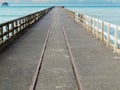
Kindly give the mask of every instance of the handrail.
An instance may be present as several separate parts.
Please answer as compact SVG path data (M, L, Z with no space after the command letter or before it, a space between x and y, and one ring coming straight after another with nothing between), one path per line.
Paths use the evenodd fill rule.
M25 27L26 29L29 25L30 26L36 22L51 10L53 7L50 7L50 8L42 10L43 11L36 12L32 14L27 15L23 17L18 18L4 23L0 24L0 51L4 49L4 48L10 44L10 42L11 42L17 37L18 37L19 34L25 30Z
M95 38L99 38L102 42L105 42L107 46L112 46L114 50L114 52L120 52L119 47L120 49L120 38L119 40L118 35L120 32L120 26L107 22L104 21L93 17L82 14L80 14L76 12L72 11L68 9L63 9L70 14L77 22L79 22L86 28L91 32L93 32L91 33L97 37Z

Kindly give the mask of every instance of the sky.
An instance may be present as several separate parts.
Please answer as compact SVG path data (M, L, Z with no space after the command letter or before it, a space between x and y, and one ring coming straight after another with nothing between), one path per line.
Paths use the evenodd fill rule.
M111 4L115 5L120 4L120 0L0 0L0 3L5 2L7 2L11 5L70 5L68 6L73 5L100 5L98 4L103 5L111 5Z

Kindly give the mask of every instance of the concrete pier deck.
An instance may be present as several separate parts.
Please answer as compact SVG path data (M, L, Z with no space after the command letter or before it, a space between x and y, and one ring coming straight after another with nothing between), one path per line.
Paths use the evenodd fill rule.
M75 77L73 71L71 63L63 33L62 34L62 30L61 23L62 23L66 33L68 40L70 44L71 50L74 57L76 66L77 66L78 72L81 82L81 86L83 90L119 90L120 88L120 56L115 54L110 48L106 47L106 45L98 40L89 32L78 23L77 23L66 13L60 8L57 7L53 9L37 23L34 26L30 27L24 35L19 38L11 45L2 52L0 54L0 90L28 90L35 71L40 57L43 45L49 26L50 26L50 32L48 41L41 69L38 77L38 81L36 86L36 90L78 90Z
M71 63L68 52L64 38L62 31L61 22L60 23L61 17L61 12L59 12L59 9L54 9L53 12L53 17L51 23L50 33L48 41L47 46L44 57L40 73L38 78L37 87L36 85L36 90L78 90L77 87L77 86L74 75L72 68Z

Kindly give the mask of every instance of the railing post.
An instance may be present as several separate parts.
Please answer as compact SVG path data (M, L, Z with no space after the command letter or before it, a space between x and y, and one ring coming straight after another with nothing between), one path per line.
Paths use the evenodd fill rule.
M32 24L34 20L33 21L34 15L31 15L30 18L30 26Z
M84 26L87 27L87 16L85 16Z
M107 34L107 46L111 45L110 44L110 24L108 24L107 29L108 29L107 32L108 36Z
M25 28L26 27L25 22L25 18L23 18L23 27Z
M32 15L30 19L31 19L31 24L35 22L34 21L35 15Z
M30 15L28 18L28 27L31 23L30 17L31 17Z
M95 33L95 18L93 18L93 23L94 21L93 28L93 36Z
M26 16L25 18L25 27L29 26L28 25L28 20Z
M90 18L88 16L88 29L90 32Z
M96 38L99 38L99 20L97 18L97 25L96 29L97 27L96 32Z
M39 14L37 12L36 16L36 20L39 20Z
M30 25L29 16L27 18L27 26L29 26Z
M14 22L10 25L12 25L11 28L12 32L12 36L14 36Z
M38 13L38 21L40 19L40 15L42 14Z
M84 14L84 19L83 23L84 21L83 26L86 27L86 16Z
M104 39L104 22L102 20L102 35L101 40L103 43Z
M114 52L117 52L118 46L117 47L118 37L118 27L116 26L115 30L114 43Z
M82 24L84 28L85 26L85 21L86 19L84 15L82 17L82 14L80 20L81 20L81 24Z
M9 38L9 24L6 25L6 29L7 35L6 34L7 38L8 40Z
M1 26L0 28L0 44L4 43L3 42L3 31Z
M87 28L89 31L89 17L87 15Z
M21 18L19 21L19 30L20 32L22 28L21 23Z
M22 25L22 29L24 29L24 18L21 19L22 23L21 22Z
M18 33L18 21L15 22L16 29L16 33Z
M38 21L40 17L40 11L38 14Z
M75 20L78 21L78 13L76 11L75 16Z
M96 37L98 35L96 34L97 32L96 28L97 24L96 18L95 20L95 24L94 28L95 32L94 30L95 33L94 33Z
M90 19L90 32L92 32L92 16Z

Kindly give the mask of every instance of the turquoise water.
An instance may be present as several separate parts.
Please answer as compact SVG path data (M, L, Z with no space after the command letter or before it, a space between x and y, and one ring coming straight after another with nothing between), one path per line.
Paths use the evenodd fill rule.
M18 18L32 13L42 10L47 8L49 7L41 7L37 6L39 7L30 6L24 7L26 6L22 7L18 7L17 6L13 7L0 7L0 23L4 23L4 22Z
M120 26L120 7L65 7L69 9L77 12L80 13L94 17L108 22L115 24Z

